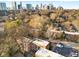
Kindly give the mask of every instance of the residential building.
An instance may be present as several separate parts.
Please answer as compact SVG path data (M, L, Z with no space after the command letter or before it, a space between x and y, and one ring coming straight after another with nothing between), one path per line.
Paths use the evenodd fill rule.
M32 4L26 4L27 9L32 9Z

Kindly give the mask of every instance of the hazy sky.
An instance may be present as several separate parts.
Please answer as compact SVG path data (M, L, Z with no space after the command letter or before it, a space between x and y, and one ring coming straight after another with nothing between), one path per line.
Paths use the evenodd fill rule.
M45 4L52 4L56 7L61 6L64 8L69 9L75 8L73 9L79 9L79 1L26 1L22 2L22 3L25 8L27 6L24 4L32 4L34 6L37 4L42 4L40 3ZM10 6L10 2L6 1L1 1L4 2L5 2L8 7ZM19 1L17 1L17 4L19 4Z

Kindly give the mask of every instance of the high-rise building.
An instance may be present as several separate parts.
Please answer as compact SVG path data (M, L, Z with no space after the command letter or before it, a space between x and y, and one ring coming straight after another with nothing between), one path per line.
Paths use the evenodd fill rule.
M41 2L41 4L40 8L41 10L43 6Z
M20 9L22 9L22 2L20 2Z
M51 5L51 9L54 9L54 7L52 3Z
M54 8L52 4L49 4L47 7L47 9L52 10Z
M63 10L63 8L64 7L60 6L56 9L61 10Z
M37 11L39 9L39 5L37 4L35 8Z
M32 4L26 4L27 9L32 9Z
M21 1L19 5L18 3L18 9L22 9L22 3Z
M15 2L10 2L10 10L17 10L17 3Z
M7 10L6 3L0 3L0 10Z
M43 9L47 9L47 5L45 3L43 6Z
M41 2L40 9L47 9L47 5L46 4L42 4Z
M50 9L50 6L48 4L47 9Z
M18 3L14 2L14 9L17 10L17 4Z
M18 3L18 9L22 8L21 7L20 3L19 5Z
M6 3L0 3L0 16L3 16L7 14L7 10Z

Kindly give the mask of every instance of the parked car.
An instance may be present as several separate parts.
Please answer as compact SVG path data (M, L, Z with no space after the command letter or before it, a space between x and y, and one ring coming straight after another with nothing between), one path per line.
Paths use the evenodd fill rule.
M78 55L78 51L77 50L72 48L73 47L67 46L61 43L57 43L56 46L53 47L53 52L55 52L67 57L77 57Z

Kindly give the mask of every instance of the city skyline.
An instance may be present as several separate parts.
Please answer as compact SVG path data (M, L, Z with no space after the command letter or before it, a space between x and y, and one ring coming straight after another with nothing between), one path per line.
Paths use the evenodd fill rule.
M61 6L66 9L79 9L79 1L22 1L22 5L25 9L26 8L26 4L32 4L33 8L34 7L38 4L39 6L42 2L42 4L48 4L46 5L51 4L55 5L54 6L54 7L58 7ZM10 7L10 2L12 1L2 1L0 2L5 2L7 7ZM19 2L21 1L17 1L17 4L21 3Z

